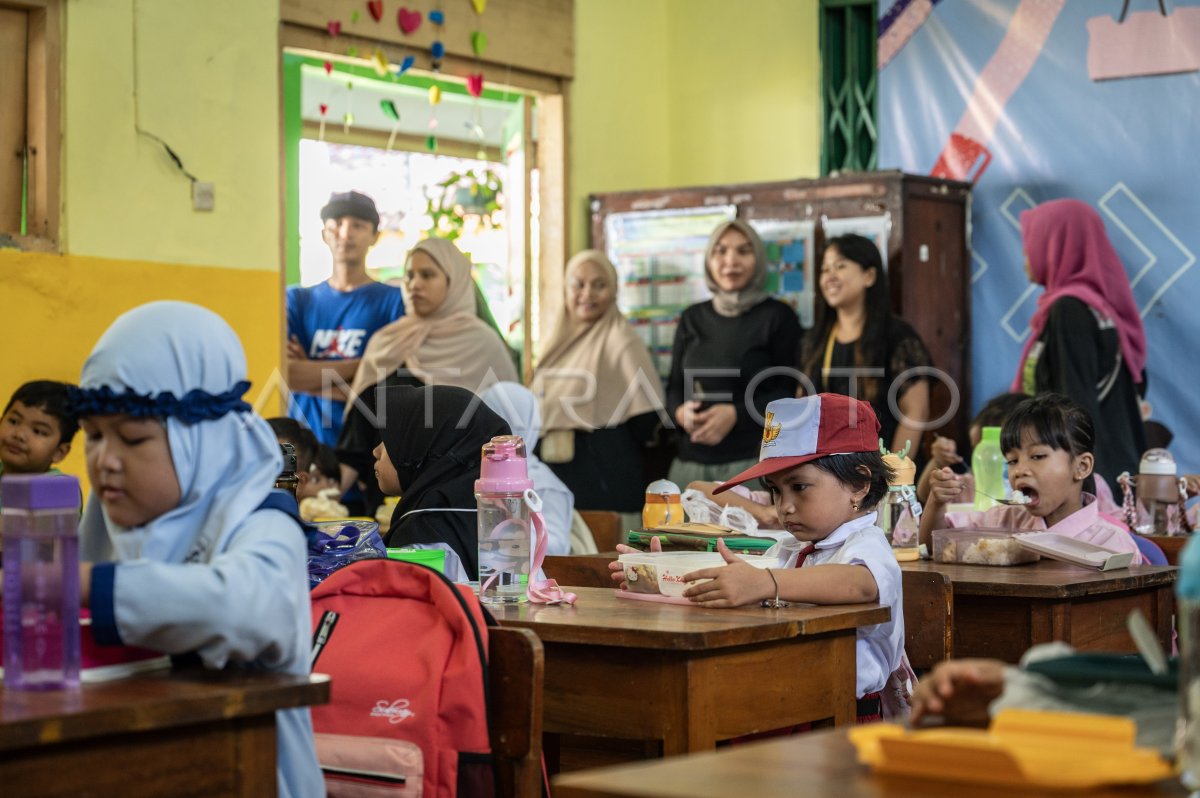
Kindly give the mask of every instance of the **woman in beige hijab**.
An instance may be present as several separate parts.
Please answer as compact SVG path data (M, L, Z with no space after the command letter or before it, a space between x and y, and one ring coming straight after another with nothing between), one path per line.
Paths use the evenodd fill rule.
M496 382L519 381L510 351L495 330L476 316L475 291L469 259L449 240L432 238L421 241L411 250L406 261L403 288L407 314L376 331L368 343L351 387L344 427L337 446L338 460L366 482L368 512L383 499L373 482L372 451L381 441L379 429L388 419L377 417L376 406L379 390L395 385L422 386L431 384L457 386L480 395Z
M556 328L545 347L533 379L533 390L542 402L543 436L539 456L574 493L576 508L635 512L641 509L646 485L645 450L659 425L665 421L662 385L646 346L616 306L617 274L609 259L599 250L583 250L568 262L565 274L566 300Z
M694 481L722 481L757 463L767 402L796 395L794 360L802 329L795 310L766 293L766 263L764 243L751 226L741 219L721 223L711 234L705 255L706 283L714 298L683 310L676 330L667 395L668 409L678 429L676 458L670 469L670 479L683 487Z

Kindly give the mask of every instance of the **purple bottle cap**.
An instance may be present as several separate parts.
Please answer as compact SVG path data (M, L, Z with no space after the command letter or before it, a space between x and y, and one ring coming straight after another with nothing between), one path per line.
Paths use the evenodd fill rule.
M35 475L7 475L0 479L0 503L6 508L28 510L79 509L81 499L79 479L70 475L39 474Z

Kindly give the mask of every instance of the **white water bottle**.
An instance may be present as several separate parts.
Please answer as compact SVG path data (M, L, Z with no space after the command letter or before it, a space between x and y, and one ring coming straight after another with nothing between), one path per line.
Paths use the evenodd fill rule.
M480 477L475 483L477 507L478 561L481 602L495 604L516 603L526 601L526 585L522 584L522 577L528 579L531 569L531 511L529 497L534 486L528 475L524 441L518 436L497 436L482 447Z

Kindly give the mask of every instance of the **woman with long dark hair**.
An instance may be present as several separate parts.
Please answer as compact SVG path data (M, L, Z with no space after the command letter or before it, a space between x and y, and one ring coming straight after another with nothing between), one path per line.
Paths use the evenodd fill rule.
M870 402L880 422L882 441L893 451L900 451L910 440L913 452L919 451L923 424L929 417L929 378L905 374L912 368L931 366L929 352L914 329L891 312L887 277L879 250L871 240L858 234L847 234L829 239L825 245L814 306L814 324L801 341L800 368L810 378L815 391L849 395Z

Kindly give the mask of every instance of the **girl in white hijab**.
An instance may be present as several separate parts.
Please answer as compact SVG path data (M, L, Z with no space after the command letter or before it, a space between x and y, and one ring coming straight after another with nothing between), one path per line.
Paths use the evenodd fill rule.
M295 520L282 511L262 508L283 463L273 431L241 398L248 389L244 352L233 330L212 311L182 302L154 302L123 314L100 338L86 362L71 404L85 434L87 469L92 488L81 524L81 592L91 607L93 631L98 642L139 646L173 654L196 653L206 667L218 669L233 665L302 675L309 671L310 616L304 535ZM305 708L277 712L277 771L280 796L322 795L322 779L315 757L309 711Z
M495 413L508 422L512 434L520 436L525 443L529 476L543 504L542 514L546 525L548 540L547 554L570 554L570 533L573 519L574 497L570 490L534 453L541 433L542 419L537 400L533 393L519 383L503 382L490 387L481 398Z
M598 250L584 250L569 260L565 274L566 300L556 328L544 350L533 379L533 392L541 399L544 431L540 456L574 493L577 508L639 512L644 501L646 448L660 424L669 422L663 409L662 383L645 344L616 306L617 272L606 256Z

